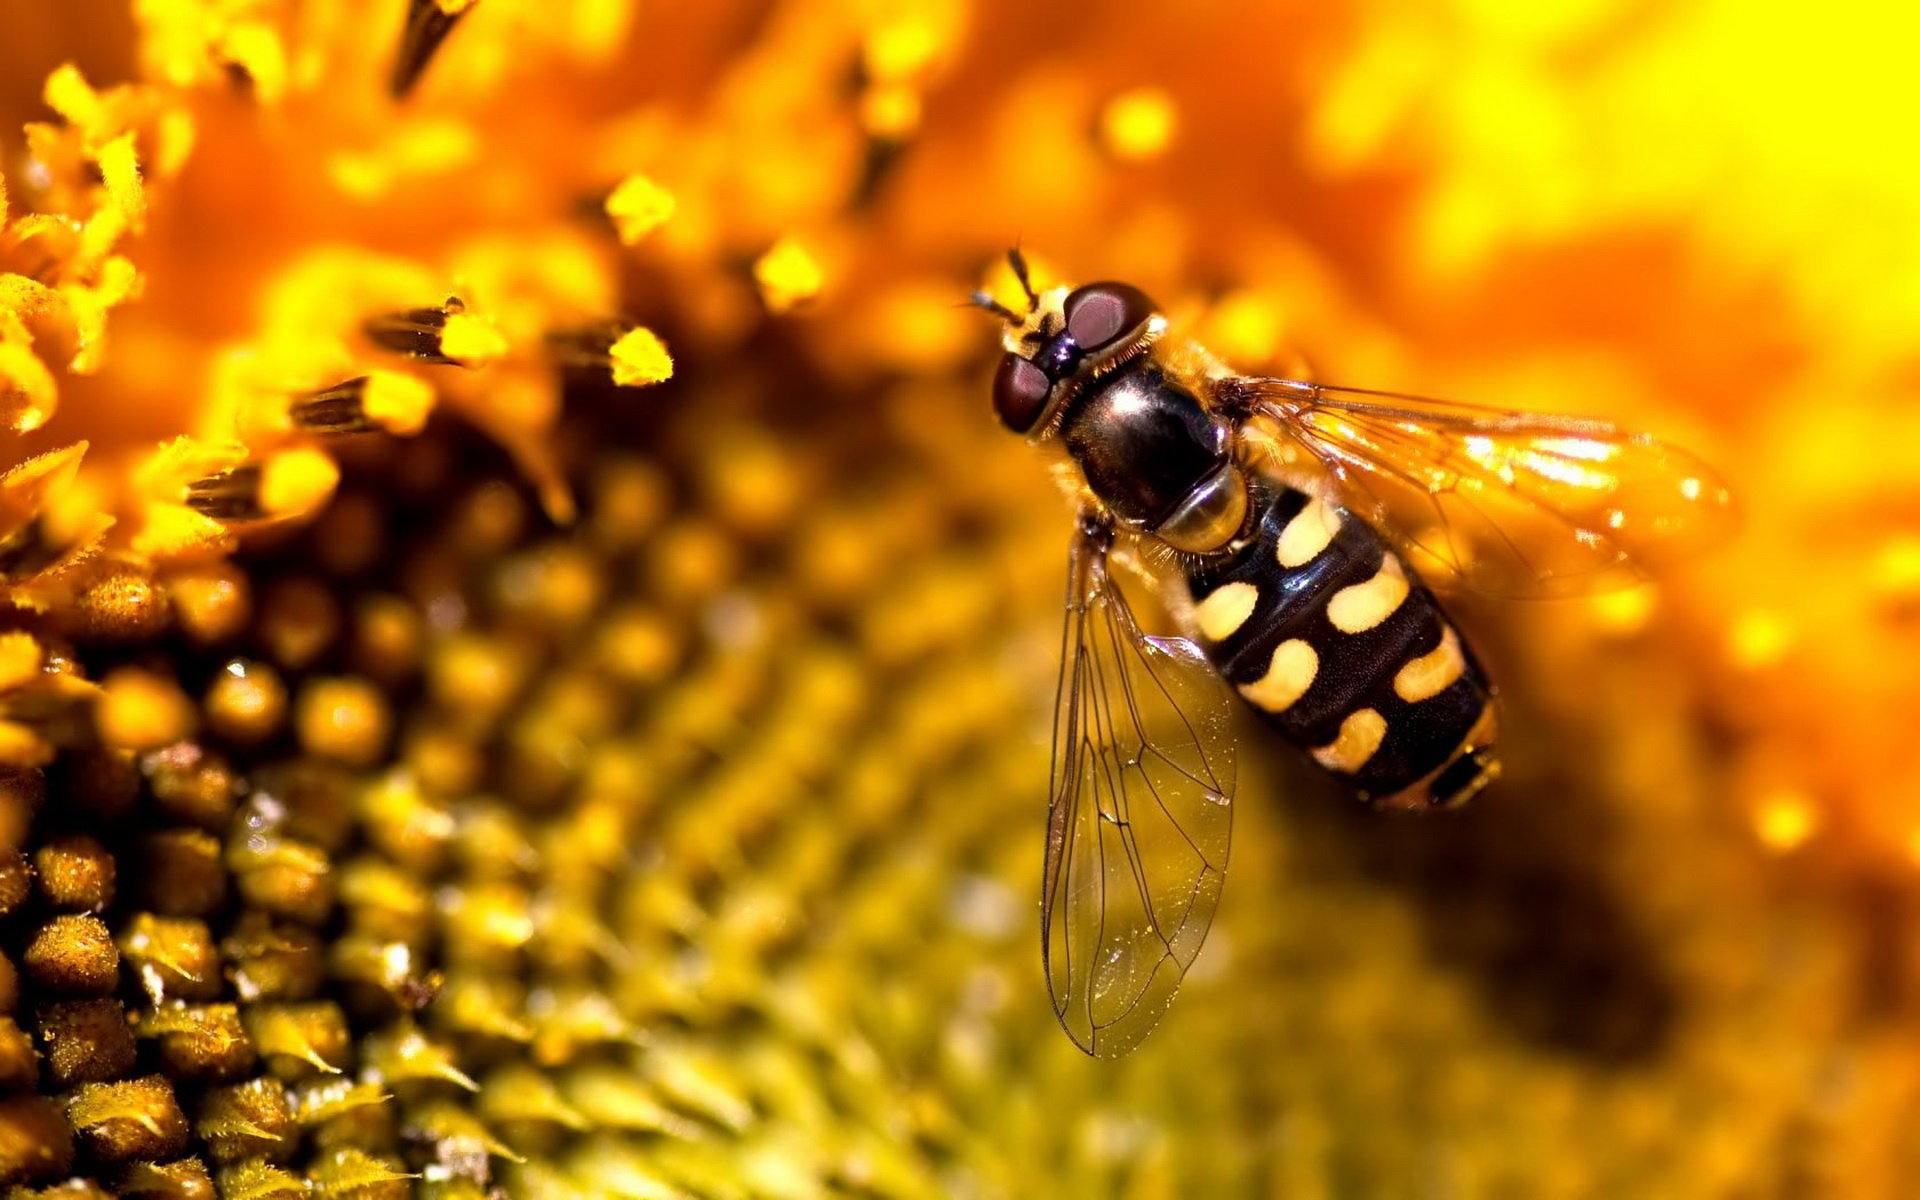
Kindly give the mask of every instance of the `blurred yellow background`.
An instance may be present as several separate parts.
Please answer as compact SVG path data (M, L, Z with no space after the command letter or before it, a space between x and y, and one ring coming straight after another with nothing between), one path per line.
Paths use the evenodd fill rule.
M1918 16L1890 5L1364 0L1355 4L635 3L630 0L419 0L452 30L404 100L389 90L409 0L15 0L0 16L0 416L18 433L7 463L86 443L0 480L0 740L19 883L0 942L20 981L0 1063L0 1175L170 1195L393 1194L1147 1196L1895 1197L1913 1192L1920 1099L1920 748L1920 162L1909 152ZM1035 953L1047 719L1069 513L1033 453L993 425L986 393L995 332L964 294L1010 285L998 256L1017 241L1047 281L1126 278L1237 367L1618 420L1689 445L1724 470L1745 511L1737 541L1648 588L1584 601L1457 607L1504 689L1506 778L1466 812L1420 821L1370 815L1249 721L1233 866L1214 942L1160 1032L1119 1064L1084 1060L1051 1025ZM430 308L444 361L393 354L364 324ZM258 984L262 939L311 967ZM167 1040L219 1027L227 1058ZM94 1070L59 1045L119 1046ZM200 900L155 893L176 877L205 882Z

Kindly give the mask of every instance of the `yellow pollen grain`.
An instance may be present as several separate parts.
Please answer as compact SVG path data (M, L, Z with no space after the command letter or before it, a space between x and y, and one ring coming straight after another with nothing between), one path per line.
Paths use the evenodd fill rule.
M1324 768L1347 773L1357 772L1372 757L1384 739L1386 732L1386 721L1375 709L1367 708L1352 713L1343 721L1335 741L1329 745L1312 751L1312 755Z
M374 370L369 372L361 399L362 408L368 419L394 434L405 436L417 433L424 425L433 408L435 397L430 385L410 375L386 370Z
M767 307L775 313L784 313L815 297L823 286L824 278L821 268L812 254L795 239L788 237L778 241L758 259L754 266L754 275Z
M1409 661L1396 673L1393 683L1394 692L1402 699L1411 703L1427 699L1443 691L1460 678L1465 666L1465 660L1456 634L1451 626L1445 626L1439 647L1429 653Z
M633 245L673 216L676 203L672 194L644 174L635 173L628 176L616 187L605 202L605 211L614 222L619 240L625 245Z
M1777 853L1786 853L1802 845L1819 829L1819 814L1810 798L1800 791L1784 790L1765 797L1752 815L1755 834L1767 848Z
M1351 634L1363 632L1375 627L1392 615L1406 598L1409 588L1404 572L1396 558L1389 554L1383 558L1380 569L1367 581L1340 589L1327 603L1327 614L1330 621L1340 631Z
M309 447L300 447L277 454L266 462L261 470L259 504L267 514L274 517L298 516L315 510L331 496L339 478L338 466L325 453Z
M1254 683L1241 685L1239 690L1249 701L1269 712L1283 712L1305 694L1316 678L1319 662L1317 654L1311 645L1298 637L1281 642L1274 650L1267 673Z
M1163 90L1155 87L1140 87L1121 93L1110 100L1103 110L1100 119L1100 130L1103 143L1114 156L1126 161L1143 161L1157 157L1169 147L1177 130L1177 113L1171 97Z
M613 382L619 386L640 386L663 382L672 376L674 367L672 359L663 341L649 329L637 327L617 339L609 349Z
M449 314L446 319L440 337L441 352L448 358L468 367L478 367L490 364L505 356L508 347L505 338L492 323L473 313L462 312Z
M1282 567L1292 569L1305 565L1323 552L1337 534L1341 525L1340 515L1320 498L1314 497L1284 527L1276 543L1276 557Z
M1230 582L1213 591L1196 605L1194 619L1202 635L1209 640L1219 642L1233 635L1254 611L1259 599L1259 592L1255 585L1245 582Z

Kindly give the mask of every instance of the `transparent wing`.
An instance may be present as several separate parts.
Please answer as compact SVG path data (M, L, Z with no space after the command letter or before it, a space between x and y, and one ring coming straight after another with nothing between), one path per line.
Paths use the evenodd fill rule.
M1229 851L1234 765L1230 694L1199 648L1188 640L1144 634L1107 568L1111 532L1084 518L1071 552L1042 896L1043 964L1056 1013L1073 1042L1092 1055L1116 1057L1137 1045L1157 1023L1200 948L1219 901Z
M1275 462L1283 469L1304 464L1332 483L1338 501L1396 543L1429 583L1499 596L1524 598L1578 594L1626 586L1698 553L1730 534L1737 521L1731 493L1711 468L1683 449L1597 420L1506 411L1406 395L1267 378L1226 378L1214 386L1265 420Z

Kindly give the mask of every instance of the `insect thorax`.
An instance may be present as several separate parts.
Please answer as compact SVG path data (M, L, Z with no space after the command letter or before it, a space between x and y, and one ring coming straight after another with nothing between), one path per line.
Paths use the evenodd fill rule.
M1151 357L1142 357L1118 370L1090 381L1067 413L1061 431L1063 443L1079 467L1088 486L1120 522L1152 531L1165 523L1231 460L1231 428L1206 408L1190 388L1169 376Z

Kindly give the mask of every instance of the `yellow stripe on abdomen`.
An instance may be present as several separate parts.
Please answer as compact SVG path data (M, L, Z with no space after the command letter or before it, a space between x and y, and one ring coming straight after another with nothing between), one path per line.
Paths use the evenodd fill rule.
M1323 552L1339 532L1341 521L1338 513L1320 499L1315 496L1283 528L1276 542L1276 559L1283 568L1292 569L1306 564Z
M1348 715L1342 723L1335 741L1329 745L1311 751L1314 758L1326 769L1348 773L1357 772L1375 753L1384 739L1387 729L1385 719L1373 708L1363 708Z
M1427 699L1443 691L1461 676L1465 668L1465 659L1458 639L1451 625L1444 625L1441 643L1436 649L1403 665L1394 677L1393 689L1400 698L1412 703Z
M1239 690L1249 701L1269 712L1280 712L1290 707L1310 688L1318 674L1319 658L1312 646L1301 638L1292 638L1278 644L1272 653L1266 674L1253 683L1240 685Z
M1368 580L1342 588L1327 600L1326 615L1336 629L1349 634L1364 632L1375 627L1392 615L1409 594L1409 586L1404 570L1396 557L1389 553L1383 556L1378 571Z
M1230 582L1219 587L1197 603L1194 612L1195 622L1200 632L1208 639L1215 642L1223 641L1239 630L1259 604L1259 590L1254 584L1245 582Z

